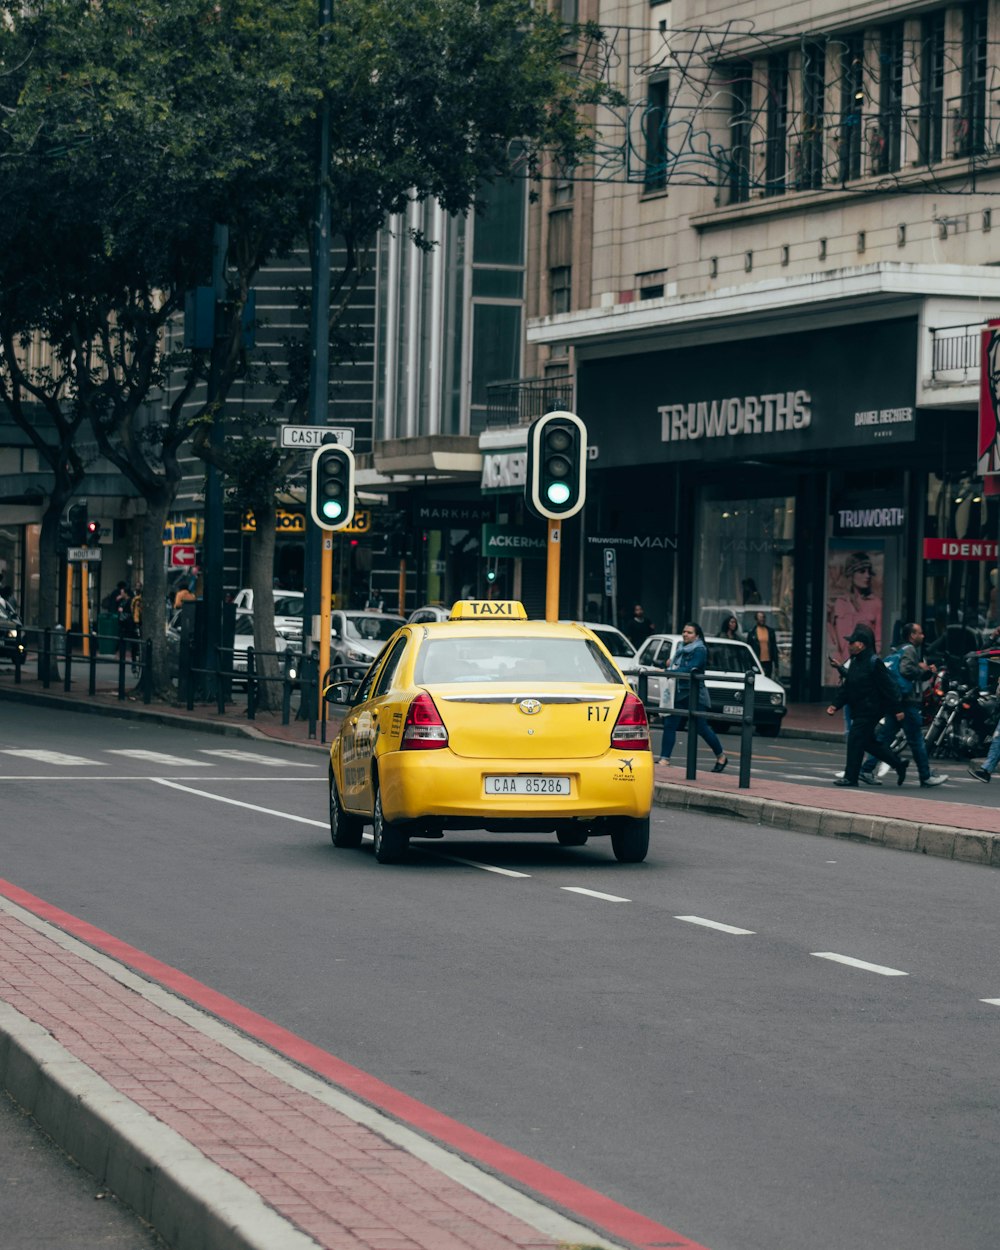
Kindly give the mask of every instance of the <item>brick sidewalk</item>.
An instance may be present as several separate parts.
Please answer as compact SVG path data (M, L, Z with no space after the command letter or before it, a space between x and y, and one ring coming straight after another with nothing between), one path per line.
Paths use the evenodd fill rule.
M615 1245L488 1176L292 1064L0 896L0 1079L56 1140L176 1246L289 1250L552 1250L569 1242L605 1247ZM480 1194L455 1179L467 1173Z

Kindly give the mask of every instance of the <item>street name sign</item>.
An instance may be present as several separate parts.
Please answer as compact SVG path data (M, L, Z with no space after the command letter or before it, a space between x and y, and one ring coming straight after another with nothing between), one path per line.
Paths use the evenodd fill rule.
M280 438L280 447L313 450L324 445L324 441L337 443L353 450L354 442L354 430L350 428L343 428L323 426L281 425Z
M69 563L85 562L92 563L101 561L102 555L102 548L98 547L94 548L82 547L68 547L66 557Z

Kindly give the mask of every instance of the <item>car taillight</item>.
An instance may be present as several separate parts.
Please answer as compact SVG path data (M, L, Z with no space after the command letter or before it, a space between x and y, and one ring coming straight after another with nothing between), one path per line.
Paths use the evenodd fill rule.
M405 721L402 736L401 749L436 749L445 747L449 744L447 731L431 696L426 692L421 692L410 704Z
M648 721L643 703L635 694L628 692L611 735L611 748L618 750L650 750L650 745Z

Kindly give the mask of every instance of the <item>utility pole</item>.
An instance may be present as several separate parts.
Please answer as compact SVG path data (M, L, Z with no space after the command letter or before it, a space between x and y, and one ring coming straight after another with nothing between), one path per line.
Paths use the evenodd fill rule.
M204 668L214 671L217 649L222 640L222 617L224 550L224 513L222 472L210 461L207 466L202 574L205 652L202 662ZM217 355L220 347L219 336L223 323L221 308L227 296L226 265L229 238L228 227L216 224L213 237L213 346L208 388L208 401L213 403L219 393ZM208 440L212 448L220 451L224 444L225 432L220 411L215 411ZM214 687L214 677L205 678L207 686ZM210 696L216 692L210 687L205 693Z

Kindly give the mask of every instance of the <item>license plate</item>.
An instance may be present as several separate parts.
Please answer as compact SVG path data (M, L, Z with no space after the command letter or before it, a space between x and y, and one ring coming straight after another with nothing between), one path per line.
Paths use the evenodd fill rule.
M570 776L534 775L488 775L483 778L486 796L521 795L547 795L568 796L570 792Z
M741 705L723 705L723 714L729 716L742 717L743 709Z

